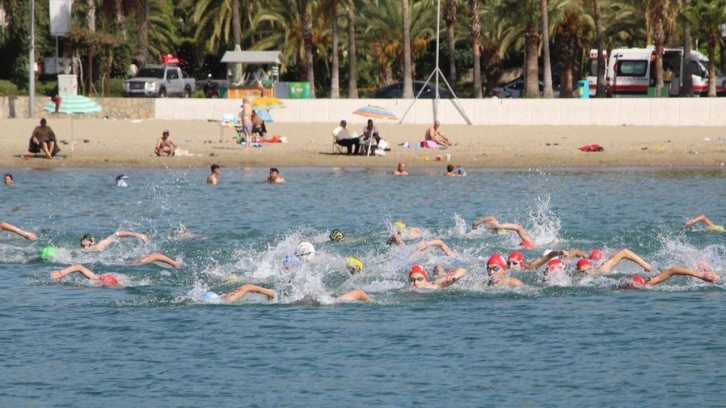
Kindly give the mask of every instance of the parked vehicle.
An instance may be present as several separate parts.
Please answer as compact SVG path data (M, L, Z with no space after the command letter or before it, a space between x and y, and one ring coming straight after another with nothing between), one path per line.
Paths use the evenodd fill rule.
M638 95L645 96L648 92L648 87L655 87L655 47L651 46L645 48L625 48L612 50L607 66L606 79L608 87L608 94L612 96ZM665 85L670 96L679 96L683 89L684 55L683 49L679 48L664 49L663 61ZM694 49L691 53L691 59L688 63L692 74L693 93L706 95L708 91L708 58ZM717 70L716 81L716 88L719 95L726 94L726 78ZM592 60L596 61L597 52L593 55L591 50L591 57L588 66L593 66Z
M492 96L500 98L520 98L524 96L525 90L525 81L523 77L520 77L500 87L494 88L492 91ZM544 83L541 81L539 81L539 88L540 96L544 95ZM554 97L559 97L559 90L553 90Z
M173 65L163 65L161 66L148 66L139 70L133 78L125 81L122 90L122 95L126 97L133 96L160 97L174 96L185 97L190 97L195 90L195 80L177 66Z
M219 98L219 82L213 80L211 74L209 74L207 80L204 85L203 89L205 98Z
M374 96L376 98L403 98L403 82L398 82L387 86L376 89ZM430 82L426 83L422 81L413 81L413 87L414 97L416 97L423 88L423 92L418 97L422 99L431 99L435 98L435 93L436 89L434 84ZM453 98L452 94L449 90L439 87L439 98L448 99Z
M595 97L597 92L597 49L591 49L589 55L587 66L587 79L589 83L589 97ZM605 71L607 74L607 66L608 62L607 57L607 50L603 50L603 56L605 63Z

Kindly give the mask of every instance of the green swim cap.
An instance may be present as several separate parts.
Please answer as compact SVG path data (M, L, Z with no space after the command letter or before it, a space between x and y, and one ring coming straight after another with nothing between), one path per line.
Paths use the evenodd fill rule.
M331 241L339 242L344 240L344 234L341 230L337 229L333 229L335 230L332 230L329 237Z
M53 258L55 256L56 250L54 247L50 246L46 246L41 250L40 255L43 260L49 260Z

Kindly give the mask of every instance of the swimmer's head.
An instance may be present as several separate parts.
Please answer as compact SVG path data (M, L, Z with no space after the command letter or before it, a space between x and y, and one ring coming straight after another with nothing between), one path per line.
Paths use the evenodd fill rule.
M508 257L507 263L510 269L522 269L523 267L524 260L523 255L522 253L518 251L513 251L515 252L510 253Z
M351 274L353 275L357 274L362 273L363 269L363 264L361 260L355 257L348 257L346 260L346 267Z
M122 174L116 177L116 186L122 187L126 187L128 186L127 182L128 178L127 176Z
M221 301L221 297L216 293L211 291L206 291L202 296L203 300L207 301L208 302L217 302Z
M590 254L589 257L590 261L591 260L597 261L602 259L603 257L603 252L597 249L593 249Z
M395 221L393 224L396 229L401 233L405 231L407 227L405 223L404 222L399 220L400 221Z
M465 168L461 167L459 167L457 171L458 174L461 175L465 174L466 172Z
M414 264L411 268L408 275L409 282L412 286L416 286L420 282L428 281L428 276L426 270L422 266L418 264Z
M188 232L187 228L182 224L181 223L172 229L172 230L170 234L172 237L178 237L183 235Z
M50 260L54 257L56 253L56 249L54 247L50 246L46 246L41 250L40 255L43 260Z
M339 242L343 241L345 237L343 232L339 229L333 229L330 234L329 237L331 241Z
M295 252L295 255L304 261L308 261L313 259L315 255L315 249L312 243L308 242L303 242L298 245Z
M119 284L118 280L114 275L108 274L107 274L100 276L98 279L100 283L104 286L111 286L111 287L120 285Z
M80 246L83 248L87 248L92 246L95 242L95 237L91 234L86 234L88 233L84 234L83 234L80 240Z
M637 275L636 275L632 277L632 279L633 283L639 285L645 285L646 283L644 279L641 276Z
M561 272L565 271L565 265L563 261L558 258L554 258L548 262L545 269L547 273L557 272Z
M297 257L293 256L285 256L282 261L282 264L284 268L289 269L294 267L298 265L299 261Z
M592 264L589 260L585 259L581 259L577 262L576 267L578 272L585 272L590 269L592 268Z
M505 259L502 255L497 253L491 256L488 260L486 266L487 273L490 275L493 273L502 272L506 272L507 268Z

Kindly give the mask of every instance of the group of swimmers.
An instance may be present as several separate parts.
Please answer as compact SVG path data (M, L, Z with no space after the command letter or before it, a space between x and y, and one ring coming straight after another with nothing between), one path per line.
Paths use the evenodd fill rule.
M512 251L506 259L501 253L492 254L485 263L489 286L519 287L525 285L522 281L509 275L507 271L534 271L544 266L541 280L544 284L610 273L621 261L628 260L638 265L648 272L653 270L652 266L631 250L624 248L606 258L601 250L594 249L588 253L578 249L564 250L558 249L545 251L543 255L527 262L521 251ZM423 265L409 263L407 270L409 286L418 289L438 289L448 287L467 275L467 269L459 265L448 272L439 264L433 265L433 280ZM706 262L699 262L695 269L676 266L668 268L653 276L648 277L634 276L619 287L634 288L661 283L675 276L691 276L711 283L720 279ZM472 225L473 230L483 225L494 233L516 232L521 240L520 246L525 249L533 249L537 246L525 229L515 223L500 223L494 216L487 216L475 221ZM121 286L117 277L112 274L99 275L81 264L75 264L63 269L51 271L50 277L59 281L70 274L77 273L101 286L112 287ZM103 251L111 244L121 238L135 238L144 243L148 243L148 236L130 231L118 231L98 242L92 234L82 234L79 244L83 251ZM204 294L204 299L228 302L237 301L249 293L261 294L272 300L277 296L275 290L247 283L222 296L210 291ZM286 256L282 261L282 269L291 269L312 260L315 255L315 248L311 242L301 242L296 248L294 256ZM439 248L443 254L458 263L464 263L450 247L440 239L421 240L407 259L413 261L431 247ZM405 239L415 239L422 236L422 228L408 226L400 220L392 223L395 231L386 243L390 245L406 245ZM160 262L175 268L182 266L180 262L158 252L154 252L132 261L132 265ZM709 232L725 232L724 227L715 224L703 214L686 222L686 228L703 222ZM0 231L6 230L31 241L37 240L37 235L3 221L0 225ZM336 297L341 301L368 301L371 297L361 289L354 289ZM363 273L363 261L354 257L347 257L345 266L352 275ZM345 235L340 229L333 229L328 238L334 242L344 241ZM184 226L173 231L174 237L192 237ZM45 247L40 254L44 258L52 257L54 251L53 247ZM575 263L575 274L568 274L566 264L569 260Z

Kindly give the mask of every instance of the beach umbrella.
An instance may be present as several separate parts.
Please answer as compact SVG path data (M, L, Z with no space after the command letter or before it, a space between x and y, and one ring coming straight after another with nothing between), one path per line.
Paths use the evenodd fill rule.
M258 117L259 117L264 121L268 123L270 123L274 122L273 118L269 112L270 111L268 111L264 109L255 109L255 111Z
M370 118L385 119L397 120L396 115L391 111L379 106L367 105L356 110L352 113L354 114Z
M56 101L51 101L43 106L43 110L50 112L63 113L68 115L71 119L71 156L74 149L74 137L73 116L79 114L96 114L102 111L102 107L97 103L88 97L81 95L67 95L60 98L60 102L56 110Z
M287 107L281 99L273 97L263 97L254 99L251 103L254 108L270 109L283 108Z

